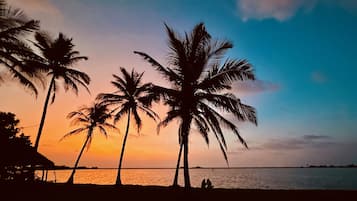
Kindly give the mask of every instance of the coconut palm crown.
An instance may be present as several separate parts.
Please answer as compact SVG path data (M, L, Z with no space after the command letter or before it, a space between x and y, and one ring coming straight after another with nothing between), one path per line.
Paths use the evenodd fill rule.
M130 118L134 116L134 122L139 133L142 126L142 121L140 116L140 112L146 114L150 118L154 120L159 119L158 115L151 109L152 103L154 101L159 101L158 96L152 93L152 83L142 83L142 78L144 73L138 73L133 69L130 73L123 67L120 68L121 76L113 75L114 79L115 80L110 83L118 90L113 93L102 93L97 96L97 100L101 101L103 105L104 104L110 105L114 107L113 114L114 112L114 121L115 123L120 120L123 116L127 115L127 122L126 129L123 141L122 148L119 161L117 177L116 181L116 185L122 185L121 176L121 170L124 154L126 144L130 125Z
M257 125L256 112L254 108L241 102L234 94L229 92L232 88L233 81L255 80L255 76L251 65L247 60L227 59L223 60L224 55L228 49L233 47L232 43L224 40L222 41L213 40L202 22L194 27L191 33L186 33L182 37L165 24L169 40L168 42L170 50L167 60L168 60L169 68L162 65L146 53L136 51L134 52L142 57L152 65L171 85L170 87L156 86L152 87L155 94L160 94L164 102L170 109L165 118L160 122L159 126L165 126L172 121L176 119L180 120L179 128L180 158L182 147L184 152L184 171L185 187L189 188L191 186L190 182L188 161L189 145L189 136L191 128L195 126L208 145L210 132L216 138L225 159L228 162L226 151L227 147L225 138L223 134L223 128L231 130L238 138L243 145L248 148L247 144L240 134L236 125L224 116L223 113L232 114L237 121L249 121ZM176 173L177 173L180 160L179 158Z
M36 42L33 43L41 51L41 58L36 60L29 60L26 65L36 67L47 73L50 78L50 81L42 115L38 132L35 144L35 148L37 151L44 124L50 97L52 104L55 100L56 94L61 85L64 87L65 91L72 90L77 96L79 91L78 85L84 87L89 92L88 86L90 82L90 77L85 73L71 67L78 63L80 60L87 60L88 58L84 56L80 56L79 52L74 50L74 45L71 38L66 37L64 34L60 33L57 38L53 38L44 32L37 32L35 35Z
M107 122L112 116L110 111L106 105L95 102L91 107L84 106L79 109L68 114L67 118L72 119L71 125L79 125L80 127L64 135L62 139L67 137L85 132L87 132L87 137L86 135L85 141L75 163L74 167L70 176L67 182L68 183L72 184L74 180L74 175L78 166L81 157L85 148L89 149L91 143L93 138L94 129L98 129L100 133L107 137L108 134L106 129L112 129L116 130L115 126Z

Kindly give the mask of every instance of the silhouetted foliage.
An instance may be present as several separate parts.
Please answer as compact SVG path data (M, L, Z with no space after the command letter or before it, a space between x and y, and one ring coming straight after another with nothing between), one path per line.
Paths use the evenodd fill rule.
M144 73L137 73L133 69L131 73L127 72L125 68L121 67L120 69L121 73L121 76L113 75L115 80L110 83L118 90L114 93L102 93L97 96L97 100L99 100L104 104L109 105L114 107L113 113L115 113L114 118L114 123L120 120L123 116L127 115L127 125L125 133L120 157L116 182L116 185L121 185L121 170L124 153L130 125L131 114L134 118L138 133L142 126L142 121L139 115L138 111L142 112L152 119L154 120L159 119L158 115L151 109L151 105L153 101L159 101L158 96L152 93L152 84L148 83L142 84L141 80Z
M107 137L107 133L106 128L115 129L117 128L113 125L106 122L112 117L112 116L109 110L106 105L98 103L94 103L93 105L89 107L83 106L77 111L72 112L68 114L67 118L72 119L71 125L81 125L81 127L74 130L66 134L62 139L72 135L79 134L83 132L88 132L84 143L75 163L73 170L67 182L72 185L74 180L74 175L78 166L79 161L82 155L85 148L89 149L91 142L93 138L93 131L97 128L101 133Z
M24 86L32 91L36 96L38 92L35 86L32 82L31 79L35 77L37 78L41 78L41 74L39 72L37 68L31 68L25 65L24 61L31 59L38 59L37 55L33 52L29 45L25 41L25 37L30 33L39 29L39 21L31 20L24 14L22 10L18 9L14 9L7 5L7 4L4 0L0 0L0 72L0 85L4 78L4 72L9 73L12 77L16 79ZM6 71L2 71L3 68Z
M29 136L25 136L18 127L19 120L17 119L13 113L0 112L0 181L17 181L15 182L33 181L34 177L33 170L29 167L34 167L38 166L47 167L55 165L46 158L40 154L35 151L31 145L31 141L29 140Z
M90 77L85 73L77 70L71 67L77 63L82 60L87 60L88 58L83 56L79 56L79 52L74 50L74 45L71 38L67 38L63 33L59 33L58 37L54 39L47 34L43 32L37 32L35 35L36 42L33 44L41 51L41 57L37 59L29 60L27 61L26 65L30 67L40 69L47 74L51 78L48 89L47 95L45 100L44 107L37 136L35 143L35 148L37 151L44 124L47 111L48 104L51 97L51 104L55 101L56 94L59 88L59 85L63 85L65 91L73 90L77 96L79 90L77 85L81 85L83 87L89 92L89 90L87 86L90 82Z
M185 187L189 188L191 186L190 182L188 160L188 153L189 137L191 126L195 126L208 145L209 141L208 133L212 133L217 140L222 151L224 157L228 163L226 151L227 148L225 139L223 134L222 127L231 130L238 138L243 145L247 147L246 143L239 133L235 124L222 115L222 112L233 114L236 120L257 123L255 109L248 105L243 104L234 94L227 92L231 89L233 81L240 80L254 80L255 78L252 67L246 60L227 59L222 62L224 55L228 49L233 47L232 43L228 41L219 41L213 40L202 22L194 27L191 33L186 33L182 37L165 24L169 40L169 45L170 51L167 60L168 60L169 68L162 65L146 53L134 51L141 56L153 66L166 80L170 82L171 87L157 86L152 87L154 94L161 94L164 104L169 106L170 110L164 120L160 122L159 126L166 126L175 119L180 119L179 134L179 142L180 146L179 157L174 181L174 185L177 185L177 180L178 170L182 148L184 152L184 169Z

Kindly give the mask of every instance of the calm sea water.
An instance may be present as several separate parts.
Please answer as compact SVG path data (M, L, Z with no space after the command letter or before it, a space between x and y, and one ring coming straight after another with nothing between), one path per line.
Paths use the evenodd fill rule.
M190 172L192 186L199 187L203 178L209 178L215 187L220 188L238 188L261 189L352 189L357 190L357 168L240 168L236 169L191 169ZM151 185L157 185L168 186L172 184L175 169L122 169L122 182L126 184ZM116 176L116 169L88 169L84 170L77 170L75 177L75 183L88 184L114 184ZM66 182L72 170L57 170L48 172L48 181L62 182ZM183 173L181 169L179 180L179 184L183 186ZM38 171L38 176L42 175Z

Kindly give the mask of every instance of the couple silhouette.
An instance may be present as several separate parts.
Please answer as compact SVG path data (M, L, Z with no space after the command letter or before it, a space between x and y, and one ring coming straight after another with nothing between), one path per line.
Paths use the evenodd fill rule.
M201 188L204 189L212 189L213 187L213 186L210 180L209 179L205 180L207 179L203 179L201 183Z

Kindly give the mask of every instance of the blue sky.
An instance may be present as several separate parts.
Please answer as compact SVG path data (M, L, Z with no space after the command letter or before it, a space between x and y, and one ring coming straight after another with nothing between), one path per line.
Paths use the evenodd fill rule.
M165 82L157 79L147 64L132 54L133 50L145 51L164 63L167 52L166 39L163 23L165 22L179 32L189 31L197 22L204 22L210 34L215 38L230 39L234 44L234 48L228 53L228 57L248 59L254 66L258 81L254 83L237 83L234 89L245 102L256 107L258 111L258 127L241 123L241 132L252 148L245 152L233 137L230 152L230 159L233 166L269 166L319 164L323 163L338 164L357 163L357 96L356 92L357 82L354 78L357 72L357 2L352 0L311 0L241 0L173 1L155 0L151 1L107 0L100 1L90 0L9 0L11 4L22 8L33 18L40 19L44 28L54 33L61 31L73 37L79 49L91 59L85 64L91 68L87 71L93 78L92 88L93 93L108 91L110 75L116 71L118 66L133 66L146 72L148 81ZM207 151L203 148L191 154L205 159L196 163L210 165L225 166L224 160L213 159L203 154ZM197 143L199 147L204 147L200 139L192 139L192 144ZM89 102L91 98L86 96L81 98L83 103ZM0 109L14 107L10 104ZM0 88L1 91L8 91L8 88ZM59 161L67 163L62 157ZM111 166L111 162L106 162L107 166ZM103 77L107 78L104 85Z

